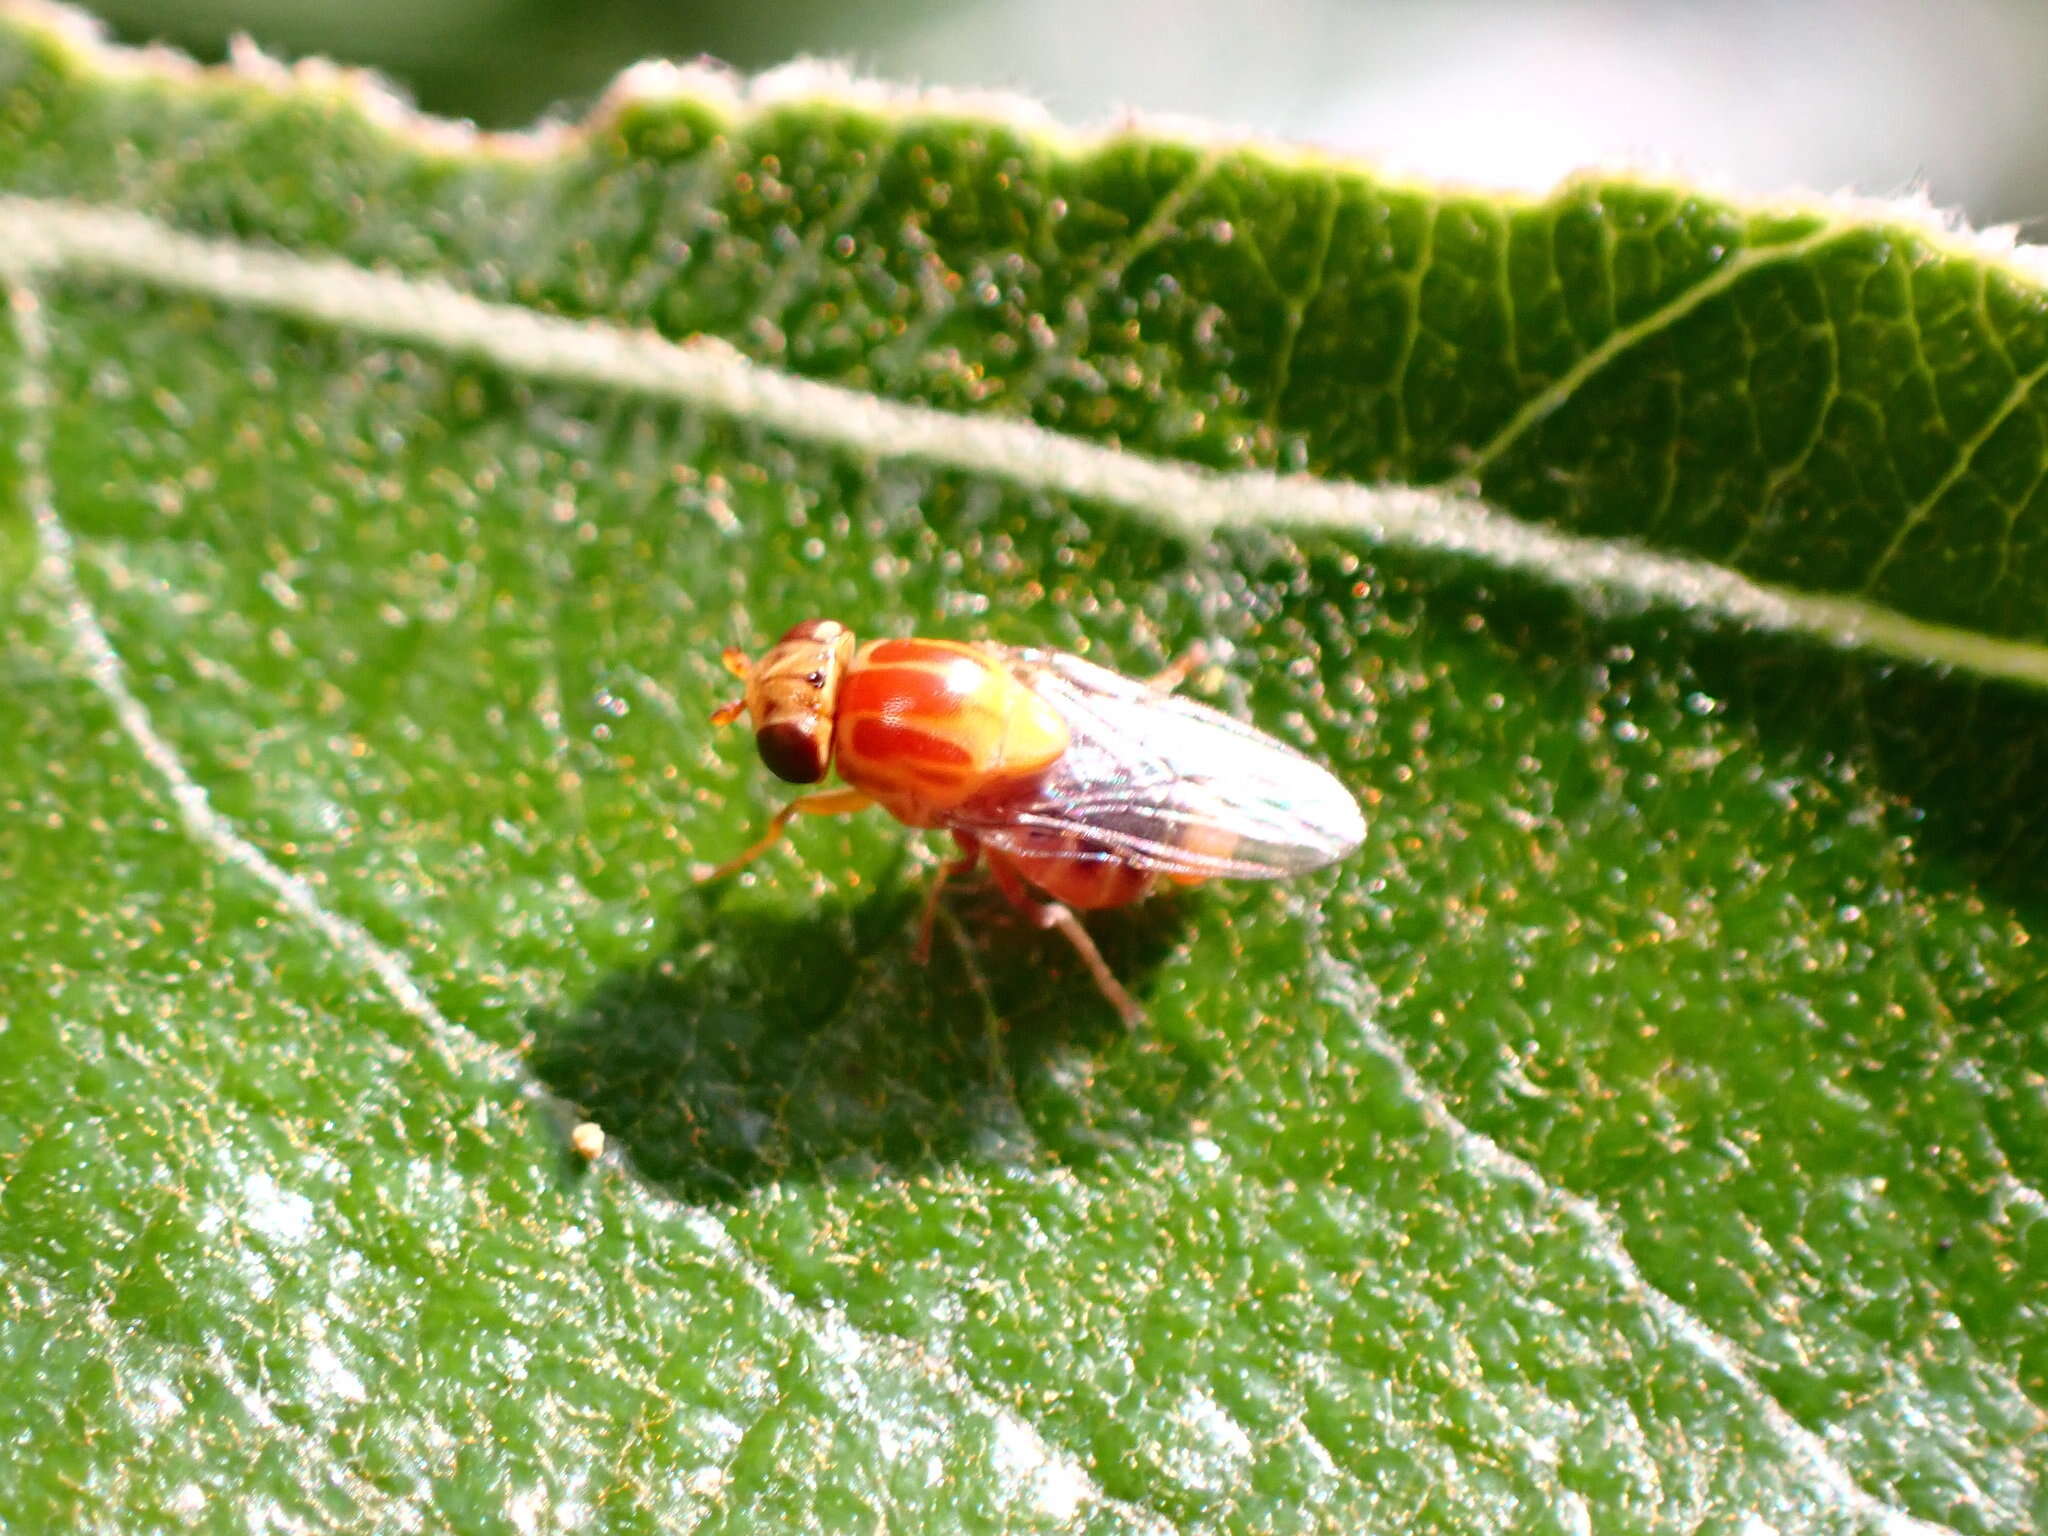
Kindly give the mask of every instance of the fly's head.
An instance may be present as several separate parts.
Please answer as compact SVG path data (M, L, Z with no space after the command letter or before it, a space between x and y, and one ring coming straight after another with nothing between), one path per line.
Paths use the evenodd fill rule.
M789 782L806 785L823 781L830 769L833 752L834 717L841 683L854 655L854 634L838 621L819 619L799 623L754 661L734 648L722 653L723 665L746 683L745 695L713 712L713 723L723 725L749 715L761 758L772 773Z

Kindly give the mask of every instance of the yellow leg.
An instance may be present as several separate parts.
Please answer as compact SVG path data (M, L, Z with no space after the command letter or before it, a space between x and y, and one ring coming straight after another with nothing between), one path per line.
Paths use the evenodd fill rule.
M1059 930L1075 949L1105 998L1119 1011L1128 1026L1135 1027L1143 1022L1144 1011L1119 983L1083 925L1068 906L1056 902L1042 903L1030 896L1018 874L1000 858L990 858L990 869L1003 896L1039 927Z
M949 879L972 870L978 861L980 854L979 844L963 834L955 833L961 852L959 856L942 864L928 889L923 906L916 943L913 953L918 963L923 964L928 961L932 933L941 893Z
M782 840L788 823L797 815L830 816L848 814L862 809L871 803L867 797L855 790L845 789L806 795L785 805L772 819L765 834L754 844L733 859L715 867L697 866L693 869L693 877L701 883L729 876L748 865Z

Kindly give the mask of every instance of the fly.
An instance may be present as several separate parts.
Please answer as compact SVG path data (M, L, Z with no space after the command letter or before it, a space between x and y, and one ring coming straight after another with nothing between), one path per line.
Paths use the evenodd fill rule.
M943 866L925 899L916 950L924 958L943 884L985 860L1000 892L1039 927L1057 929L1070 941L1106 998L1133 1024L1143 1012L1114 976L1074 911L1126 906L1168 881L1189 885L1213 878L1282 878L1315 870L1354 851L1366 831L1356 799L1332 774L1292 748L1214 709L1173 694L1186 666L1143 682L1058 651L914 638L858 642L837 620L810 620L795 626L756 661L728 648L721 660L746 685L744 695L711 716L719 726L749 716L763 763L787 782L816 785L835 768L845 787L802 796L781 808L757 843L700 879L729 876L774 846L797 815L839 816L877 805L908 827L949 830L960 853Z

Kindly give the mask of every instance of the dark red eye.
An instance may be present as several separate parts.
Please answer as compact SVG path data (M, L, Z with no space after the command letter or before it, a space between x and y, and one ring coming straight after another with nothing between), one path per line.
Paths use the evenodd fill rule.
M764 763L779 778L792 783L806 784L819 782L825 777L828 759L825 735L814 724L778 720L757 730L757 748Z

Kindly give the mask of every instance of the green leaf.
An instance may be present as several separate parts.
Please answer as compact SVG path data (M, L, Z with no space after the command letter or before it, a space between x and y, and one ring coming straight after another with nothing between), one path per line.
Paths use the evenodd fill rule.
M61 15L17 8L0 26L0 266L10 299L0 477L0 1065L0 1438L10 1449L0 1515L24 1528L774 1529L2030 1531L2048 1519L2048 1043L2043 962L2048 552L2042 521L2048 302L2025 262L1900 208L1742 207L1663 183L1587 178L1534 203L1397 183L1308 156L1130 132L1082 143L983 104L899 100L812 75L736 90L704 74L632 76L586 128L500 142L410 120L357 80L199 73L104 50ZM861 628L1067 645L1141 674L1199 640L1216 660L1197 688L1333 764L1371 813L1359 855L1291 887L1204 887L1090 921L1150 1018L1127 1034L1061 945L956 892L928 968L909 953L928 856L886 817L811 824L741 881L698 889L690 865L738 850L777 800L744 741L703 724L728 689L716 653L820 614ZM588 1168L568 1148L586 1118L614 1150Z

